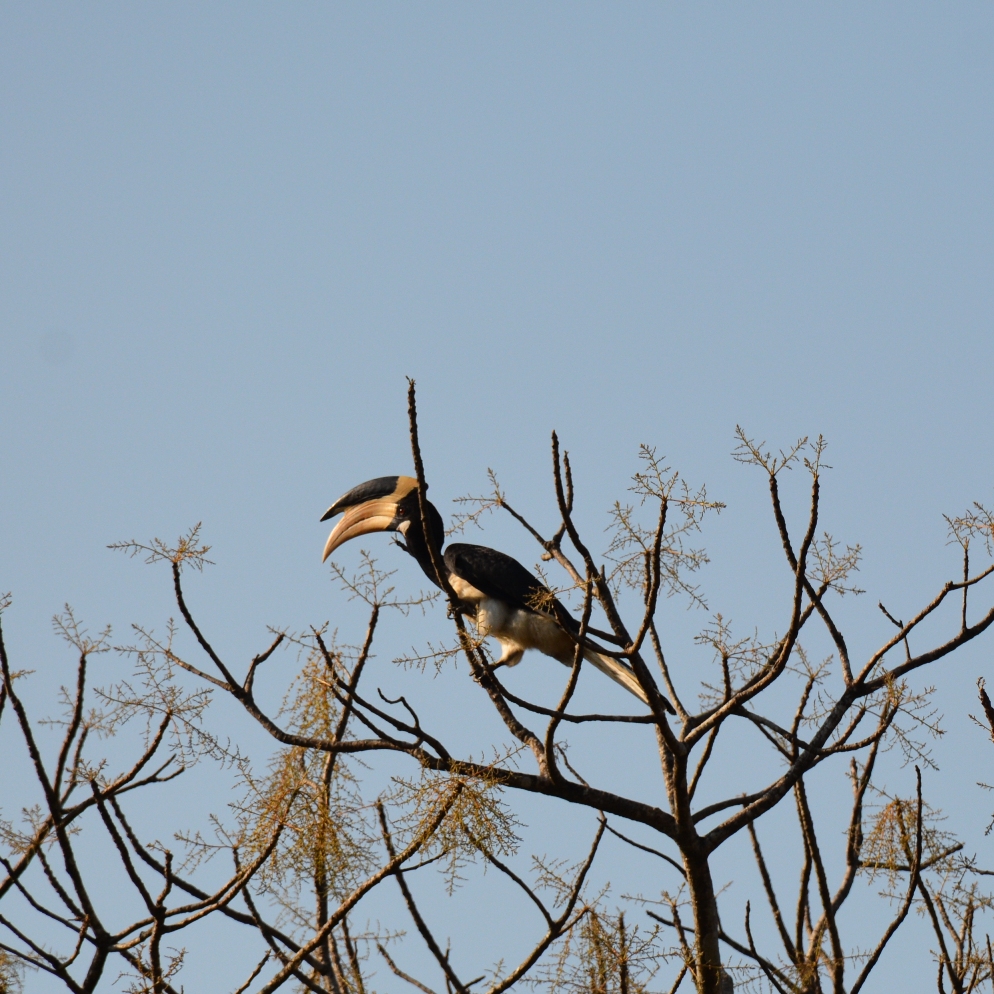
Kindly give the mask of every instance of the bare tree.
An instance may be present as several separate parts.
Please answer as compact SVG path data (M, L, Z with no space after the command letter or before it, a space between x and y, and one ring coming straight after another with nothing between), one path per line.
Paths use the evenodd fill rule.
M936 730L926 692L914 689L911 677L981 635L994 621L994 607L971 617L969 597L994 569L970 570L970 539L990 539L991 517L982 507L949 522L952 539L963 548L962 576L941 584L933 600L903 623L880 606L894 626L894 634L864 660L852 660L830 598L852 593L861 551L819 531L824 444L820 438L773 454L739 430L736 458L763 473L791 587L782 609L783 633L768 640L734 637L722 615L714 615L697 640L714 651L715 677L687 685L671 670L660 595L677 594L705 604L693 575L707 559L690 541L719 505L664 466L649 447L633 483L639 506L614 505L612 539L603 560L596 559L574 521L574 482L569 460L552 438L552 491L560 525L545 536L511 505L497 484L456 520L463 527L492 509L508 512L534 538L582 606L573 662L554 708L514 694L505 686L483 639L469 627L426 527L434 573L455 625L455 645L419 655L440 662L458 652L469 663L468 693L485 695L507 732L489 760L460 754L448 744L445 714L421 714L405 697L364 691L366 663L386 611L400 616L429 599L396 599L385 575L369 560L356 577L337 574L370 607L366 633L357 646L338 645L322 627L298 635L280 629L240 675L219 654L187 602L182 571L206 563L196 530L177 544L122 542L123 551L169 565L179 613L207 662L182 659L172 641L143 628L130 652L145 683L107 689L91 726L82 718L85 659L110 643L89 643L67 622L81 656L79 686L55 761L44 764L5 655L3 701L11 701L46 804L27 832L4 831L11 857L0 896L17 891L35 913L60 923L74 941L63 955L45 950L17 920L0 918L15 940L0 945L6 956L59 976L72 990L94 990L109 957L121 955L149 990L169 991L179 960L163 961L162 938L214 916L256 930L264 954L240 990L274 991L287 982L314 991L365 992L369 987L374 954L394 976L427 993L440 984L412 973L404 955L389 948L398 932L357 928L356 910L370 890L393 878L398 901L448 991L503 991L530 983L555 991L647 991L655 981L714 994L753 982L800 994L858 992L913 907L930 917L938 940L939 990L972 991L991 981L990 947L979 945L976 919L991 903L976 885L980 872L934 824L919 779L912 800L887 796L873 780L880 751L896 744L912 762L928 761L921 735ZM467 980L419 904L412 881L428 866L454 877L476 859L510 882L542 921L530 949L514 965L498 964ZM203 757L234 764L243 785L242 802L210 841L194 831L182 835L184 873L164 847L149 849L130 828L120 795L155 784ZM630 723L651 726L667 803L628 794L577 770L561 740L563 728L595 728L601 739ZM598 814L587 856L571 868L544 857L526 874L514 866L516 791ZM133 923L110 927L94 907L75 859L71 829L91 812L99 819L146 910ZM781 953L759 950L749 905L739 939L723 927L712 867L714 853L744 832L749 838ZM679 875L679 891L664 893L640 924L591 886L591 868L606 834ZM649 704L642 714L577 714L569 709L588 647L629 664ZM807 795L813 772L837 759L853 788L841 879L833 883ZM791 796L803 860L793 921L788 920L761 846L761 818ZM154 715L160 723L132 769L113 778L84 754L86 732ZM860 875L884 878L894 916L878 937L847 946L839 914ZM273 739L276 752L261 774L206 719L209 697L224 694ZM767 748L777 771L757 790L729 783L715 762L719 739L748 733ZM290 647L304 653L304 667L281 706L259 699L255 676L275 652ZM811 487L799 541L781 503L780 480L791 468L805 468ZM386 755L409 759L412 773L370 796L362 766ZM409 393L409 423L422 522L427 522L427 490L412 381ZM194 879L203 860L224 851L232 872L221 890L203 890ZM811 664L800 639L819 625L835 650L825 663ZM946 634L915 648L926 621L950 625ZM70 975L85 948L92 963L82 983ZM704 781L726 798L703 804L696 797ZM170 757L146 774L171 734ZM34 885L22 884L28 866L41 868ZM54 844L65 866L57 869L46 853ZM56 896L51 908L38 897L40 885ZM645 843L629 836L633 827L656 837ZM70 803L78 786L90 791L85 802ZM197 682L182 692L179 673Z
M467 861L481 856L512 881L541 912L546 924L526 960L490 988L504 991L531 970L549 947L597 909L584 895L588 874L605 828L598 827L585 860L575 867L538 866L532 886L500 860L514 846L514 819L499 802L497 783L470 777L429 775L368 797L347 758L355 740L348 732L351 719L371 724L354 692L366 663L381 610L411 606L391 599L372 566L351 585L370 600L370 620L364 643L354 649L329 643L321 629L309 632L305 663L280 711L288 727L269 729L280 744L264 772L257 774L237 747L210 732L206 718L217 679L202 673L208 690L183 691L175 672L192 668L173 651L173 628L164 640L137 626L140 644L115 647L134 661L137 679L89 691L87 676L92 656L110 650L109 630L91 639L68 609L55 625L78 654L76 687L65 695L64 731L50 762L16 686L27 674L12 671L0 628L0 722L10 705L42 803L24 808L25 827L0 822L4 873L0 884L0 992L19 990L24 968L46 973L74 992L96 991L104 980L126 980L133 994L174 994L187 949L180 944L212 918L249 928L263 943L257 963L238 980L239 961L228 964L238 991L274 991L290 983L303 990L343 993L368 991L368 951L377 949L391 969L404 978L386 948L400 933L354 927L362 900L385 881L396 880L401 901L441 966L449 989L467 990L478 981L461 982L419 912L408 877L427 867L440 867L452 879ZM215 818L213 836L177 830L174 851L157 840L143 843L127 810L141 805L135 791L148 792L175 779L204 759L234 769L243 790L230 818ZM138 724L139 754L130 766L117 774L93 743ZM172 549L157 543L142 549L154 560L167 556L178 576L182 566L203 566L205 551L194 532ZM255 671L281 646L302 642L280 631L267 650L253 659L240 690L251 704ZM231 873L219 884L205 885L205 864L220 855L231 861ZM104 908L99 898L115 863L121 880ZM94 854L96 834L110 847Z
M357 963L356 945L348 931L348 914L365 895L432 845L439 828L465 802L461 783L448 781L419 818L409 817L399 846L391 846L379 863L363 846L342 855L320 831L337 831L341 807L331 815L326 806L337 802L329 769L316 789L307 769L287 763L284 755L260 784L242 756L203 727L210 696L202 691L184 694L172 678L171 651L150 646L122 650L136 655L140 684L126 682L96 691L97 707L87 709L87 676L91 657L109 650L109 631L91 639L68 609L55 624L78 653L76 686L65 698L64 732L54 757L47 762L15 683L22 674L12 672L0 630L1 718L10 703L43 803L24 809L24 828L0 822L0 837L7 851L0 861L6 875L0 879L0 925L9 933L0 944L0 991L16 990L24 966L52 975L77 994L96 990L112 960L119 960L135 994L169 994L186 952L172 943L211 916L219 915L258 931L270 947L240 989L246 991L271 958L278 969L263 990L274 990L291 978L320 991L309 975L334 977L343 965L327 955L336 925L345 940L350 965ZM209 845L199 835L176 838L186 848L185 867L195 872L203 859L224 850L232 861L230 875L208 892L160 842L142 843L126 811L146 792L175 779L204 757L236 766L246 785L247 808L232 832L218 825L217 841ZM308 851L349 867L347 880L339 876L335 893L325 885L320 913L306 941L297 941L258 912L250 887L265 895L272 879L298 869L284 864L294 849L285 836L299 829L298 815L316 804L323 809ZM91 756L93 741L141 721L144 746L128 769L111 774L107 758ZM105 889L109 860L92 854L92 835L102 829L141 911L129 919L127 895L117 891L104 910L93 889ZM189 544L182 553L195 560L198 554ZM300 719L312 720L311 711L301 708ZM386 804L378 804L380 819L386 819ZM348 718L337 716L341 734ZM326 873L324 863L313 872Z

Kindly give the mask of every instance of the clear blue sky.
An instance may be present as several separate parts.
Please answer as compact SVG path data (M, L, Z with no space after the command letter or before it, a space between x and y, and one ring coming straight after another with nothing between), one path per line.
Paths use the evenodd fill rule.
M704 578L712 603L746 630L782 627L782 571L760 478L730 461L736 423L777 446L820 431L830 440L825 527L865 548L864 596L844 612L862 652L885 634L875 601L909 613L957 569L940 514L994 498L992 382L994 7L909 4L78 5L4 4L0 20L0 588L16 595L4 624L18 664L53 673L68 660L49 635L48 618L68 600L93 624L162 623L170 612L165 579L104 550L114 539L174 535L200 519L220 565L196 585L197 601L225 650L242 659L260 648L266 625L353 617L320 566L325 506L357 481L407 470L404 376L417 377L432 495L447 514L447 497L484 489L487 466L543 527L553 521L547 439L555 427L576 459L582 518L596 547L607 506L623 492L644 440L730 507L706 537L715 557ZM976 676L990 672L991 640L943 673L939 699L950 729L927 790L956 816L988 865L994 854L981 834L993 802L974 787L994 758L966 722ZM706 619L673 604L674 647L693 679L690 636ZM533 563L528 537L493 520L484 539ZM421 585L409 563L400 563L399 587ZM416 637L445 630L439 611Z

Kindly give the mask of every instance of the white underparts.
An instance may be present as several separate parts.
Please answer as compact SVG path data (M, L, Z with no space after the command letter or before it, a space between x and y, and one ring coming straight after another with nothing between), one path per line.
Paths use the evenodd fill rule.
M463 602L476 605L476 627L481 638L493 637L501 644L502 654L497 663L508 666L517 666L526 650L534 649L567 665L572 665L575 651L575 642L551 616L510 606L503 602L486 596L470 584L451 573L449 579L454 591ZM629 667L610 657L586 648L583 658L644 702L647 698Z

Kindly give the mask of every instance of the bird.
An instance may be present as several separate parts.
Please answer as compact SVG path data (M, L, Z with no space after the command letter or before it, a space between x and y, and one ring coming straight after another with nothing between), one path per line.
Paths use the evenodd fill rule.
M495 665L516 666L526 650L533 649L572 667L580 625L539 579L512 557L488 547L455 542L444 549L442 561L448 582L456 596L460 612L475 622L480 638L491 636L499 642L503 651ZM323 554L322 562L344 543L363 535L376 532L397 532L405 539L396 543L416 560L433 584L439 586L422 524L418 479L406 476L384 476L359 484L334 502L321 517L322 522L343 514L329 535ZM647 697L629 664L584 645L583 658L646 704ZM438 552L445 543L445 528L440 512L426 499L424 513ZM668 711L672 707L663 699Z

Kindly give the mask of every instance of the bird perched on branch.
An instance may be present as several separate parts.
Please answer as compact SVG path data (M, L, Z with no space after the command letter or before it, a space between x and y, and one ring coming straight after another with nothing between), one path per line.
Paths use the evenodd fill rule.
M475 622L480 637L493 636L503 649L497 665L516 666L527 649L535 649L571 667L581 626L541 581L514 559L492 548L458 542L445 548L441 561L449 584L457 598L460 611ZM364 482L338 499L322 516L322 521L344 514L330 534L324 550L323 561L343 543L365 534L383 531L400 533L407 544L397 543L417 561L433 584L439 586L422 523L416 478L404 476L387 476ZM644 702L647 698L632 669L625 663L585 645L582 657ZM438 553L446 540L442 517L432 503L425 501L426 518Z

